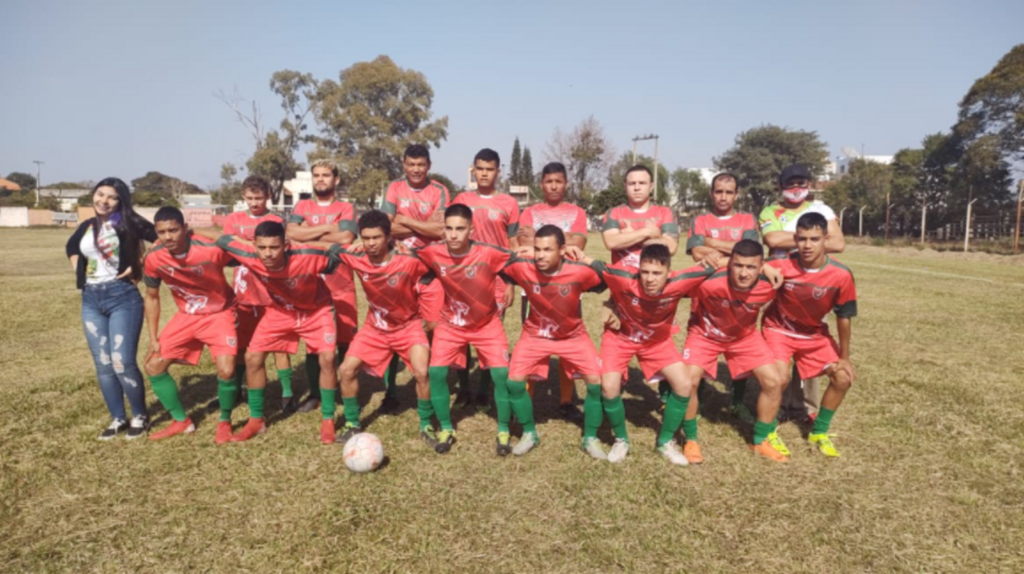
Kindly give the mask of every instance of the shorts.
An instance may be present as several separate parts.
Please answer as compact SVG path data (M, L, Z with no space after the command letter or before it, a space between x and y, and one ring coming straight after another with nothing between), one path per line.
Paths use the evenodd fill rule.
M375 327L368 325L356 334L345 356L355 356L362 361L364 370L376 377L383 377L393 353L397 353L411 370L410 350L417 345L422 345L429 350L429 343L419 319L408 322L403 326L391 331L384 331Z
M732 380L738 380L746 377L755 369L762 366L775 364L774 356L761 334L756 331L745 337L731 342L723 342L710 339L698 331L690 330L683 347L682 358L684 364L703 367L705 379L713 380L717 379L717 366L718 356L724 354Z
M332 299L337 329L337 339L338 343L351 343L353 340L358 330L358 321L356 296L354 291L350 292L341 293L339 298Z
M418 297L419 310L423 320L429 323L439 323L441 320L441 312L444 302L444 292L440 282L435 280L427 284L417 283L416 290Z
M792 337L775 330L766 328L762 330L764 338L775 359L788 364L791 358L795 360L796 366L801 379L807 380L822 375L825 370L839 361L839 349L835 340L829 335L819 336L809 339Z
M266 307L242 305L236 305L236 318L235 325L237 333L238 343L238 348L243 352L247 349L251 341L257 326L266 312Z
M160 353L161 358L191 365L198 364L204 346L209 347L212 357L217 357L226 355L235 356L238 351L238 342L235 324L236 311L231 307L216 313L199 315L190 315L179 312L174 315L159 335Z
M462 369L466 368L466 355L467 345L472 345L477 351L478 360L481 369L500 368L508 368L510 358L507 340L502 323L496 315L488 324L477 330L469 330L455 327L446 322L440 322L434 331L430 362L430 367L454 367Z
M675 363L682 363L682 358L671 337L667 337L663 340L656 342L648 341L640 343L627 340L614 332L605 330L602 336L601 349L601 362L602 374L626 372L629 362L635 354L638 358L645 380L651 380L664 368Z
M600 375L600 359L590 338L584 330L580 335L564 339L550 339L528 334L524 332L515 346L512 355L510 369L510 379L524 380L528 378L547 379L549 368L549 360L552 355L558 356L563 369L570 377L592 375Z
M295 355L300 338L306 342L308 355L328 351L335 351L337 343L333 307L327 304L312 310L286 310L275 305L266 308L265 316L260 320L247 350L257 352L284 352Z

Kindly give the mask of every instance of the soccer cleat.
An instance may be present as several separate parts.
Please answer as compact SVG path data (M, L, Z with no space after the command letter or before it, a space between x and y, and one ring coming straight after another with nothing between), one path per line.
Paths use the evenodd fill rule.
M126 435L126 440L133 440L141 437L147 433L150 425L148 416L139 414L134 416L129 423L128 429Z
M630 445L628 439L620 438L616 438L612 447L607 456L608 462L615 463L621 463L626 457L629 451Z
M128 421L121 419L113 419L108 427L104 429L98 437L98 440L108 441L114 438L118 434L127 430L128 426Z
M579 408L574 404L570 402L571 403L560 404L558 408L559 417L571 422L583 422L583 415Z
M148 438L155 441L167 438L180 434L189 434L195 432L195 426L189 417L184 420L172 422L168 427L158 432L150 434Z
M400 405L398 398L396 396L385 394L379 409L381 413L385 414L397 412Z
M766 441L770 443L775 450L787 457L791 455L791 452L778 435L776 431L772 431L766 438Z
M232 433L231 421L219 421L216 430L215 444L221 445L231 441Z
M808 441L812 444L817 446L819 451L826 456L829 457L837 458L841 456L828 435L824 433L815 434L811 432L808 436Z
M512 447L510 443L511 437L509 432L499 432L496 441L496 449L497 455L502 457L506 456L512 452Z
M531 450L540 444L540 440L539 435L535 432L525 432L517 444L512 450L512 454L516 456L522 456L526 454Z
M424 427L420 429L420 436L433 451L440 453L442 452L437 449L443 444L438 440L436 431L431 427ZM444 452L447 452L447 446L446 448Z
M589 437L584 439L581 445L582 450L595 459L600 460L607 460L607 456L599 440L595 437Z
M237 433L233 435L230 440L232 442L243 442L262 434L266 431L266 426L263 418L250 418L244 427Z
M751 448L754 454L768 459L777 462L785 463L789 461L788 457L787 457L773 447L769 441L766 440L758 445L752 445Z
M691 440L687 440L683 447L683 454L691 464L699 464L703 463L703 458L700 445L695 441Z
M288 397L282 397L281 409L282 413L286 415L290 415L295 413L299 410L299 405L297 399L293 396Z
M343 428L343 433L336 438L335 442L339 444L344 444L355 435L363 432L360 426L346 422Z
M755 418L746 405L741 403L742 404L736 404L730 405L729 409L732 415L742 422L748 424L753 425L756 420Z
M307 413L316 410L320 407L320 402L321 402L319 397L308 397L298 408L298 412L303 413Z
M473 404L473 396L468 392L460 390L457 393L451 408L454 410L459 410L464 409Z
M443 429L438 435L438 441L441 443L435 448L435 452L442 454L449 452L456 441L455 431Z
M345 441L336 439L335 425L333 419L324 419L321 424L320 431L320 437L321 443L325 445L341 441L342 445Z
M658 447L657 446L657 451L671 463L675 465L686 466L690 463L685 455L679 450L678 445L675 439L674 439Z

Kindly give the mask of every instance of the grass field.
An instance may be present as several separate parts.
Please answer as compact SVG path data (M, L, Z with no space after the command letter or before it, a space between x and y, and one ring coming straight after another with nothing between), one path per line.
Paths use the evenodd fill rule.
M840 258L857 274L860 316L854 321L853 356L859 378L832 425L844 458L829 461L807 448L794 424L779 429L795 454L785 467L752 458L746 444L749 428L738 427L725 415L726 387L716 383L700 426L706 464L674 469L653 451L658 399L633 376L625 400L635 450L621 467L589 459L578 450L580 428L555 417L557 385L541 386L536 401L543 445L522 459L494 456L494 420L485 414L456 413L460 441L452 453L441 458L417 439L413 389L401 373L402 414L376 417L382 386L364 384L364 425L383 439L390 464L368 476L345 471L339 447L317 444L318 414L278 417L278 385L268 390L270 432L244 445L214 446L216 381L208 356L198 368L173 370L199 431L161 443L94 440L108 421L82 332L74 276L61 250L69 230L0 230L0 250L0 572L228 572L329 571L396 572L1024 572L1024 259L854 246ZM150 393L151 412L160 428L168 416ZM506 319L511 341L518 337L518 307ZM601 297L588 296L584 309L593 318ZM305 388L301 357L295 357L297 388ZM591 237L591 253L603 256L597 236ZM234 413L236 424L248 416L244 406Z

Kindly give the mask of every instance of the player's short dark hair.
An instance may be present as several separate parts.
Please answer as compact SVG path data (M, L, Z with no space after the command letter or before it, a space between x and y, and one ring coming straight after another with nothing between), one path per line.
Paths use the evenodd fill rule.
M385 236L390 236L391 232L391 223L387 215L382 211L375 209L364 212L358 219L358 226L360 231L373 228L380 228L383 232Z
M545 176L551 174L561 174L568 180L567 171L563 163L557 162L550 162L544 166L541 172L541 180Z
M646 172L653 181L653 174L651 170L646 166L641 164L637 164L629 168L624 175L624 181L628 176L629 174L635 172L642 171Z
M715 184L719 179L726 180L732 180L736 185L738 190L738 180L736 176L728 172L723 172L714 176L711 182L710 186L711 190L714 190Z
M465 219L471 223L473 220L473 212L471 208L463 204L452 204L445 209L444 216L445 219L452 217L460 217Z
M759 242L749 239L743 239L735 244L731 253L734 256L749 257L764 257L764 248Z
M269 182L263 177L256 175L250 175L244 180L243 180L241 188L243 192L248 189L253 191L260 192L268 198L271 196L271 188Z
M819 228L826 234L828 230L828 222L822 214L815 212L802 214L797 222L796 229L809 230L815 228Z
M412 144L407 146L404 152L403 159L408 158L413 158L418 159L424 157L429 164L431 160L429 150L425 145L419 144Z
M640 263L647 261L652 261L670 268L671 260L671 254L667 246L662 244L653 244L642 247L639 259Z
M474 166L477 161L494 162L496 166L500 166L500 156L497 152L489 148L484 148L478 152L474 158Z
M285 237L285 231L284 227L280 222L274 221L264 221L258 224L254 232L254 237L280 237L283 241Z
M557 226L550 224L545 224L535 233L535 238L548 237L555 237L559 247L565 246L565 236L563 231Z
M185 223L182 211L176 207L170 206L164 206L159 208L154 216L154 224L161 221L175 221L184 227Z

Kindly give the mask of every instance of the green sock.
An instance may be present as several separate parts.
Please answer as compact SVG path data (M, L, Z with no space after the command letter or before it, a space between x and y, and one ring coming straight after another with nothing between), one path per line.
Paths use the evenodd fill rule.
M760 421L755 421L753 432L753 444L758 445L762 443L771 432L773 432L773 423L764 423Z
M603 420L604 413L601 402L601 384L588 384L586 387L586 395L584 401L584 431L583 438L595 438Z
M305 366L308 389L310 398L321 398L319 383L320 373L319 357L315 354L307 354L305 361Z
M256 418L260 419L264 418L264 407L265 389L254 389L250 388L248 391L248 402L250 409L250 418Z
M689 397L682 397L673 392L668 395L662 424L656 444L659 447L671 441L675 435L683 421L690 399Z
M218 400L220 404L220 421L225 421L230 422L231 418L231 414L235 405L238 391L238 379L234 378L227 380L218 378Z
M508 382L506 378L504 381L495 382L494 387L494 396L497 415L497 428L499 433L503 432L507 433L510 431L509 426L512 414L512 409L509 394Z
M658 383L658 391L661 402L664 404L667 402L668 397L671 393L671 387L669 383L665 380L660 380Z
M480 374L480 383L477 395L483 397L485 397L492 393L491 388L494 383L494 377L493 377L490 369L485 369ZM507 368L506 371L506 379L507 377Z
M692 419L684 419L682 423L683 431L687 440L698 441L698 427L697 418Z
M285 398L289 398L293 396L292 383L292 371L290 367L286 369L278 369L277 372L282 388L282 396Z
M835 410L820 408L820 409L816 418L811 432L814 434L823 434L828 432L829 430L832 419L835 413Z
M518 421L522 424L524 433L536 433L533 411L532 401L526 390L526 383L523 381L507 381L507 386L510 405ZM507 369L501 368L495 368L494 373L495 385L500 384L502 379L507 379Z
M322 418L325 420L333 420L336 413L336 405L337 389L320 389L321 397L321 408Z
M442 430L453 430L450 414L450 392L447 381L448 367L430 367L428 370L430 382L430 399Z
M733 380L731 404L737 406L743 404L746 391L747 379L743 378L744 379Z
M603 409L612 427L614 435L618 438L628 440L628 435L625 423L626 419L622 396L620 395L612 399L603 399Z
M399 366L399 358L397 354L393 354L390 361L389 365L384 374L385 392L385 397L395 397L397 393L396 379Z
M184 421L187 417L183 406L181 402L176 384L173 378L166 371L165 373L150 377L151 386L154 393L165 408L171 415L175 421Z
M358 400L358 397L342 397L344 417L347 425L360 426L359 418L360 414L360 408Z
M431 428L431 418L434 414L434 409L430 399L417 399L417 412L419 416L420 424L420 430Z

